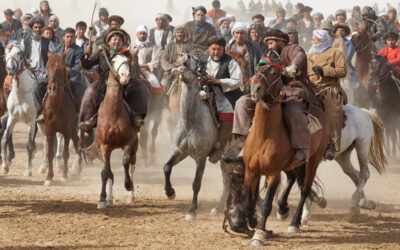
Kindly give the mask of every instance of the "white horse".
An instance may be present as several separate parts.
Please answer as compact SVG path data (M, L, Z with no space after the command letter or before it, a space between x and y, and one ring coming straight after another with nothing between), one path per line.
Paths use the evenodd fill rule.
M34 90L36 83L36 79L34 75L27 70L28 64L18 42L10 43L6 48L5 60L7 73L12 76L11 89L7 102L8 116L7 124L4 135L1 142L2 170L2 174L7 174L11 163L8 153L8 145L11 141L11 137L15 124L19 121L26 123L28 127L28 141L27 145L28 155L28 162L24 176L32 176L32 162L33 152L35 148L34 136L35 128L35 119L37 112L34 102Z
M335 157L335 161L339 163L344 173L349 176L356 186L356 190L352 196L350 211L350 215L355 215L360 213L360 208L371 210L376 207L375 201L367 200L363 190L370 175L368 166L368 162L376 169L379 174L383 173L387 165L386 156L385 138L383 128L383 124L380 118L366 110L362 110L352 105L343 106L346 117L345 126L342 131L340 150ZM302 216L302 225L306 224L309 218L311 211L310 212L311 202L306 202ZM353 149L356 150L359 166L359 170L355 169L350 160ZM314 201L322 207L326 206L325 198L321 197L314 197ZM281 215L277 214L279 219L283 219Z

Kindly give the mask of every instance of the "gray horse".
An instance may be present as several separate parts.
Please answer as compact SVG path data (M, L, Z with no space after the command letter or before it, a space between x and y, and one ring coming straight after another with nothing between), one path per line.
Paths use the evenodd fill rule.
M177 164L188 156L194 159L196 163L196 173L193 185L193 198L191 206L185 218L187 220L194 220L196 216L198 194L201 187L201 183L207 158L210 153L213 149L216 143L217 135L217 129L207 103L201 100L199 94L200 90L198 77L204 70L204 65L200 64L198 58L184 53L181 57L181 62L184 67L179 70L181 81L185 84L182 84L182 88L180 104L180 117L174 132L174 139L176 147L172 155L168 161L164 166L165 182L165 191L168 198L175 199L175 191L172 187L170 179L173 166ZM225 164L220 161L221 168L224 182L224 189L219 204L211 212L223 211L226 194L226 169Z

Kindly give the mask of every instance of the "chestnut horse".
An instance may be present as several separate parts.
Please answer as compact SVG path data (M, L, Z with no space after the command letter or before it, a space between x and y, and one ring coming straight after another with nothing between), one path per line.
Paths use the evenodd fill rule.
M48 73L48 81L47 92L43 104L43 108L44 124L39 124L40 130L44 132L46 136L47 145L45 147L46 151L45 153L49 162L49 167L45 183L46 187L52 184L54 174L53 170L54 148L56 133L61 133L64 138L63 160L61 181L66 184L68 176L69 142L71 138L73 142L75 150L79 156L78 147L77 120L77 113L70 87L70 83L68 77L67 68L65 62L65 55L55 54L50 56L47 63Z
M281 101L282 86L281 73L276 67L268 65L258 67L256 74L250 81L250 89L252 100L256 102L254 124L245 142L243 153L243 159L245 166L245 171L244 182L246 193L246 201L245 205L248 212L248 216L251 227L255 227L257 222L254 218L255 208L260 180L261 175L265 175L268 183L266 195L262 205L262 218L261 223L253 237L252 245L263 245L262 241L266 238L266 221L271 212L273 200L278 186L280 182L281 172L284 171L288 177L288 182L283 192L282 197L278 203L279 207L279 213L284 214L288 208L287 199L290 192L291 188L297 177L296 168L305 163L292 161L293 150L290 146L290 136L283 120ZM306 162L304 182L301 187L301 198L297 209L288 230L289 233L295 233L299 232L304 204L310 193L311 189L318 166L322 160L328 143L329 135L329 125L324 113L319 107L311 104L310 110L314 117L318 118L321 128L311 135L310 146L310 156L308 161Z
M359 79L361 84L359 84L358 89L354 92L355 94L354 98L356 106L368 108L370 107L370 103L368 97L368 83L367 79L369 74L369 62L371 61L374 48L374 44L371 39L369 34L366 29L366 27L361 27L357 29L357 34L352 35L351 40L352 43L356 52L356 63L355 68L358 74Z
M129 192L130 198L133 198L133 179L134 165L136 161L136 154L138 146L138 140L137 131L133 128L127 107L123 98L123 86L129 83L130 77L130 59L122 54L118 54L113 57L110 63L111 69L106 83L107 87L104 99L99 108L98 115L97 127L95 131L95 139L99 146L101 158L104 163L101 175L102 185L100 199L97 208L102 210L108 206L113 206L112 186L114 181L114 176L111 170L111 164L110 162L111 154L114 149L121 148L124 150L122 161L125 172L125 189Z

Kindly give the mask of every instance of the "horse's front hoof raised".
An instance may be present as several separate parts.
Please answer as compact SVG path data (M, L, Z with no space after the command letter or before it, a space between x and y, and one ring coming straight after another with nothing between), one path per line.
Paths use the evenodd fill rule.
M44 182L44 186L51 186L52 185L52 181L51 180L47 180Z
M359 204L361 208L368 210L372 210L376 208L376 203L374 201L370 200L368 200L362 199Z
M185 216L185 220L188 221L192 221L196 219L196 214L191 212L190 212Z
M277 219L282 221L286 219L289 215L289 212L283 213L285 214L279 214L281 213L277 212Z
M168 189L166 189L166 196L167 196L169 200L174 200L176 196L175 190L172 188Z
M32 175L32 171L30 170L25 170L24 175L26 177L31 177Z
M300 230L298 226L292 226L292 225L288 227L288 231L287 232L291 234L301 233L300 232Z
M321 208L326 208L327 204L327 202L325 198L324 197L320 197L315 201L314 202Z

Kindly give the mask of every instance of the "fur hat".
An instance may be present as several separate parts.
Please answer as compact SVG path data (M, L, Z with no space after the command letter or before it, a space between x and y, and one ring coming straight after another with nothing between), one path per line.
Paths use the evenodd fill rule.
M117 15L113 15L109 17L107 23L108 21L108 23L110 26L112 21L116 21L120 23L121 26L124 22L124 20L121 16Z
M37 16L36 16L30 19L29 23L28 21L28 26L31 28L33 28L34 24L37 23L41 23L43 28L44 27L46 26L45 23L44 19L39 15Z
M350 33L350 28L347 23L337 23L334 25L334 29L333 32L336 33L336 30L339 28L343 28L345 30L346 34L347 37Z
M371 16L375 16L376 14L374 10L372 10L374 9L368 6L364 6L361 12L361 13L364 17L364 15Z
M324 20L321 22L320 29L329 29L332 33L334 30L334 29L333 25L330 21L326 20Z
M397 41L399 39L399 35L396 33L390 31L386 33L385 33L382 38L385 40L391 38L393 38Z
M266 43L269 41L267 40L280 40L285 42L288 43L289 41L290 40L288 35L280 30L276 29L271 29L271 30L265 33L263 37L263 42Z
M344 18L345 21L347 19L347 15L345 10L343 9L338 9L335 13L335 17L340 16L338 15L342 15Z
M312 12L313 8L312 8L308 6L303 6L305 7L301 8L301 12L300 10L301 14L302 14L306 12Z
M104 34L104 42L107 46L112 37L116 35L120 36L122 40L124 45L128 42L129 36L123 29L111 28Z

